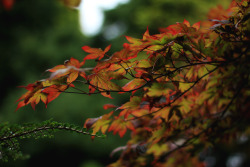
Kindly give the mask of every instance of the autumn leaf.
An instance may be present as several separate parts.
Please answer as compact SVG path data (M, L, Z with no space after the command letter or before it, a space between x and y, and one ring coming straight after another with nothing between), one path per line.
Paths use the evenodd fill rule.
M135 130L133 124L129 121L124 121L123 119L117 118L112 122L112 123L109 128L108 131L110 131L108 132L113 131L113 135L114 134L118 133L120 137L123 137L125 134L127 130L127 129L134 130Z
M152 144L151 147L150 145L147 151L148 154L153 154L155 158L157 158L164 153L168 151L168 147L167 144L163 144L155 143L156 144Z
M85 63L80 63L77 59L73 58L72 58L68 61L66 61L64 65L59 65L54 67L54 68L47 70L47 71L51 72L51 76L50 76L49 80L54 80L65 76L67 79L67 83L70 84L77 79L79 75L86 79L86 76L85 71L92 70L88 68L79 68Z
M130 98L130 101L124 104L118 108L116 109L136 109L140 107L140 105L142 98L137 96L134 96Z
M92 128L93 129L93 133L95 134L99 131L101 131L104 135L108 129L110 122L111 122L110 117L112 116L113 112L113 111L109 113L97 118L90 118L85 121L84 127L88 129Z
M174 89L174 87L172 83L153 83L153 85L151 87L147 88L147 92L148 90L147 95L150 97L158 97L166 95L170 95L170 94Z
M88 46L83 46L82 48L85 52L89 53L91 53L87 55L83 60L84 63L86 60L93 59L97 59L97 57L99 61L100 60L105 56L106 52L108 52L110 50L111 46L112 45L110 45L106 47L104 51L102 49L96 48L92 48Z
M115 52L112 56L111 56L109 61L112 63L118 63L120 64L122 62L127 62L127 61L136 57L137 57L137 54L133 52L131 52L130 47L129 45L124 45L124 48L120 51Z
M34 84L30 84L26 86L20 86L24 88L29 91L27 92L18 99L17 102L19 102L17 107L16 110L16 112L19 108L29 104L31 104L32 107L35 111L35 105L38 104L42 96L43 102L47 103L46 102L47 99L45 99L43 93L41 93L43 87L41 82L35 82Z
M105 104L103 107L104 111L105 110L112 108L114 108L118 107L112 104Z
M45 84L42 82L37 82L33 84L29 84L28 86L21 86L28 90L28 92L27 92L18 99L17 102L19 101L16 111L21 107L25 106L26 105L31 104L32 107L35 111L35 107L42 99L42 101L46 106L47 108L47 104L52 101L59 96L61 92L65 91L69 86L67 85L58 85L48 84L48 82L47 81L43 81L47 84Z
M47 101L46 105L50 102L57 98L57 97L69 87L68 85L52 85L52 86L44 88L42 92L46 94L47 96Z
M196 22L198 23L195 23L191 26L193 27L197 30L201 29L200 28L201 22Z
M154 144L159 142L164 136L164 133L165 135L167 131L166 130L166 126L164 125L161 127L159 127L153 131L151 136L148 140L148 143L150 143Z
M142 103L142 98L137 96L134 96L130 98L130 101L117 108L116 110L119 110L117 109L121 110L119 114L119 117L124 116L125 119L127 119L129 115L137 111L140 107L141 101Z
M170 112L170 107L168 106L166 107L164 107L159 110L159 112L156 112L154 115L155 118L159 118L160 117L166 120L167 122L168 120L168 116Z
M125 85L122 87L123 91L133 92L131 93L134 94L137 90L137 89L146 84L146 81L142 79L133 79L133 80L129 82Z
M178 105L176 105L172 107L171 108L168 115L168 119L170 122L174 122L174 121L178 122L183 119L182 113L181 112L179 108L181 106Z
M179 89L182 93L183 92L187 90L191 88L189 87L191 87L195 84L193 83L184 83L180 82L179 85Z
M94 93L95 89L96 90L100 91L103 96L111 98L110 94L107 92L112 91L120 91L121 89L118 85L110 81L110 79L105 75L103 74L105 73L96 73L94 74L90 74L92 75L88 76L90 84L91 84L89 88L90 93Z

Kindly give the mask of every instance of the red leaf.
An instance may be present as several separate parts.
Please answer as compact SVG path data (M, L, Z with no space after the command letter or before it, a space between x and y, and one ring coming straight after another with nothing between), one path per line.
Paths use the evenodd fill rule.
M82 48L85 52L90 53L90 54L86 56L83 60L85 62L86 60L93 59L97 59L98 57L98 60L101 60L104 56L106 52L108 52L111 47L111 45L110 45L106 47L104 51L102 49L96 48L92 48L88 46L83 46Z
M127 128L131 130L135 130L134 125L129 121L124 121L123 119L117 118L112 122L112 123L109 128L108 131L110 131L108 132L113 131L113 135L114 134L118 133L120 137L123 137L125 134L127 130Z
M71 58L70 61L69 61L65 64L68 66L73 66L77 68L80 68L80 63L77 59L73 58Z
M68 85L57 85L59 86L55 85L53 85L49 87L44 89L42 92L47 94L47 103L51 102L52 101L56 98L61 94L61 92L65 91L68 87Z
M201 29L200 28L200 26L201 22L198 22L194 24L191 26L197 30Z
M118 107L112 104L106 104L103 106L104 110L106 110L111 108L115 108Z
M190 27L190 25L189 21L188 21L184 19L183 24L184 24L189 27Z
M17 108L16 108L15 112L20 108L26 105L24 102L25 101L20 101L18 104Z

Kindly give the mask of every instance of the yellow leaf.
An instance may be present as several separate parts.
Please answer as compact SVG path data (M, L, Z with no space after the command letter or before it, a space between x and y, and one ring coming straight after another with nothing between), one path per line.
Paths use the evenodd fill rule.
M155 156L153 157L158 157L163 154L163 153L168 151L168 146L166 144L162 144L156 143L154 144L151 145L151 146L147 151L148 154L152 154Z
M189 89L194 83L179 83L179 89L183 92Z
M150 97L159 97L163 95L167 95L171 92L170 91L174 90L174 85L171 83L153 83L153 85L149 88L148 89L147 95Z

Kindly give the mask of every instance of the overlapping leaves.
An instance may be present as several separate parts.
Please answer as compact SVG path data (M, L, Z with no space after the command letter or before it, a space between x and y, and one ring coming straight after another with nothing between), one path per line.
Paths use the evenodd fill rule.
M88 92L81 91L80 93L89 95L98 93L110 98L112 93L127 93L131 95L130 99L122 104L106 104L103 109L116 109L97 118L86 119L85 128L93 128L95 134L99 131L103 133L112 132L123 137L127 131L131 130L131 137L120 158L114 165L136 164L142 161L147 162L133 147L143 145L147 150L142 153L146 156L152 155L154 160L150 163L156 166L169 165L168 156L176 155L175 151L181 154L186 152L187 162L196 166L204 164L191 155L197 154L197 145L207 147L211 145L210 141L214 136L218 136L217 142L225 140L228 135L235 136L239 133L245 133L241 130L230 129L233 125L233 116L245 115L246 120L249 116L246 105L249 94L242 92L249 92L249 72L242 69L249 69L249 53L247 44L249 42L249 4L246 0L238 3L234 1L228 10L216 9L209 13L210 21L199 22L192 25L186 20L182 23L178 23L165 28L160 28L161 34L150 35L148 28L141 39L127 37L128 43L123 44L123 49L109 56L110 44L104 50L85 46L82 49L89 54L81 61L72 58L63 65L57 66L49 70L52 74L49 78L26 86L28 92L19 99L18 109L30 103L33 108L41 101L47 104L53 100L62 92L69 88L74 88L73 82L79 82L88 87ZM82 67L88 59L97 59L97 64L94 68ZM173 162L176 166L180 165L180 156L176 156ZM232 133L218 133L226 129ZM220 13L224 15L212 19L211 17L216 16ZM228 16L229 11L234 15ZM236 105L236 102L243 105Z

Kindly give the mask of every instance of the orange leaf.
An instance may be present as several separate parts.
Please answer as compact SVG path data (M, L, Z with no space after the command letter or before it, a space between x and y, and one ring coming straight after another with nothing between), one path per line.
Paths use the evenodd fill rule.
M78 76L78 72L77 72L73 71L75 72L70 73L67 79L67 82L70 83L71 83L76 80Z
M83 46L82 48L85 52L90 53L90 54L86 56L83 60L85 62L86 60L93 59L97 59L98 57L98 60L101 60L104 56L106 52L108 52L111 47L111 45L110 45L106 47L104 51L102 49L96 48L92 48L88 46Z
M42 95L40 95L43 87L42 82L35 82L34 84L30 84L27 86L21 86L28 90L28 92L27 92L18 99L17 101L20 101L16 109L16 111L21 107L22 107L28 104L31 104L32 107L35 111L35 105L38 104ZM43 96L43 101L45 101L44 97Z
M51 102L53 100L58 97L61 93L61 92L65 91L68 87L68 85L57 85L59 86L55 85L53 85L49 87L44 89L42 92L47 94L47 103Z
M133 80L129 82L124 86L122 87L124 91L134 91L131 93L135 93L137 88L138 88L145 84L147 82L145 80L141 79L133 79Z
M77 68L80 68L80 63L77 59L73 58L71 58L67 63L66 61L66 65L69 66L73 66Z
M189 21L188 21L184 19L183 24L184 24L189 27L190 27L190 25Z
M116 108L116 106L112 104L106 104L103 106L104 110L106 110L112 108Z
M93 74L89 76L90 84L89 89L90 93L93 93L97 88L100 91L103 96L111 98L110 93L109 95L109 91L118 91L122 89L117 85L109 80L108 76L107 76L103 73L96 73L94 74Z
M113 131L113 135L114 134L118 133L120 137L123 137L125 134L127 130L127 128L131 130L135 130L134 127L134 125L129 121L124 121L123 119L117 118L115 118L117 119L113 121L108 130L109 132L112 131Z
M18 104L16 109L15 112L20 108L26 105L24 101L20 101Z
M197 30L201 29L200 28L200 23L202 22L198 22L194 24L191 26Z
M113 113L113 111L109 113L97 118L90 118L85 121L84 127L88 129L93 128L93 132L94 134L100 130L101 130L102 133L106 133L107 130L109 126L109 124L111 121L111 119L110 118Z
M117 108L118 109L136 109L140 107L140 105L142 98L137 96L134 96L130 98L130 101L122 105L121 107Z
M61 69L65 69L67 67L64 65L58 65L53 68L46 71L52 72L56 72L56 71Z

